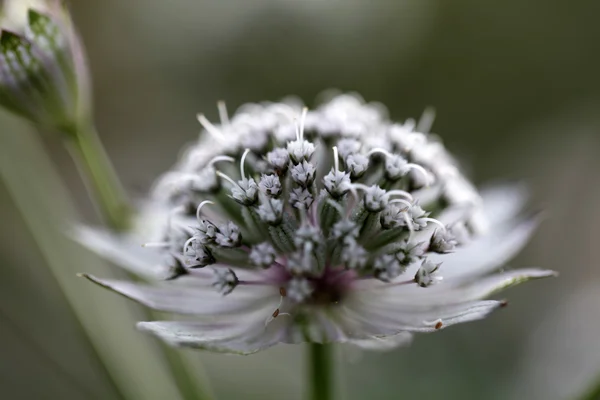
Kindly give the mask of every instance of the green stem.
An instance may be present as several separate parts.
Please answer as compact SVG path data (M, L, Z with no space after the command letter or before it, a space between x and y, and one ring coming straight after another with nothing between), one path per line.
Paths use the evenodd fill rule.
M332 371L333 357L332 358L333 349L331 345L313 343L309 343L309 378L311 383L309 400L329 400L333 399L333 375Z
M124 191L108 157L105 152L103 146L98 137L95 129L91 123L82 123L77 127L70 130L67 144L77 165L89 191L91 199L95 201L109 227L116 231L125 231L129 226L132 210ZM213 398L204 385L199 385L195 376L198 371L193 371L176 351L161 343L160 347L175 382L183 399L188 400L199 400ZM156 319L156 314L151 311L145 311L147 319Z
M92 198L97 200L97 205L101 210L108 225L113 229L120 231L124 230L128 227L131 214L131 209L124 191L117 177L92 124L80 124L70 135L68 141L69 148L86 182Z
M595 400L600 399L600 379L599 381L595 383L595 387L594 387L583 395L580 399L581 400Z

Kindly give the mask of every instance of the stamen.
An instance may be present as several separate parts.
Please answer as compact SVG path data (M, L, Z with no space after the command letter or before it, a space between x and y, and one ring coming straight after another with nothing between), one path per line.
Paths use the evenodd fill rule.
M426 184L427 187L430 183L430 175L428 171L420 165L412 163L409 163L406 165L407 167L420 172L424 177L427 183Z
M430 222L434 223L441 227L442 231L446 232L446 228L444 224L438 220L433 218L421 218L423 221Z
M416 127L416 131L422 133L429 133L434 122L436 115L435 108L431 107L427 107L424 111L418 122Z
M184 243L183 248L183 253L185 254L187 251L188 246L195 240L195 237L193 236L190 238Z
M240 172L242 181L244 178L245 180L245 172L244 165L246 158L250 152L251 150L247 148L241 157L240 166Z
M410 242L414 233L414 228L413 223L407 212L404 212L402 213L405 221L409 229L409 235L407 241Z
M339 163L338 150L337 146L333 146L334 164L334 170L336 173L339 172Z
M226 139L222 132L213 125L204 115L205 114L197 114L197 119L207 132L220 141L224 141Z
M284 296L282 295L281 295L279 303L274 312L266 319L265 324L265 328L267 327L269 323L273 321L276 318L281 315L285 315L290 316L292 315L289 313L282 313L280 312L280 308L282 304Z
M209 200L205 200L200 203L197 209L196 214L197 220L200 222L202 222L201 217L201 211L203 207L207 204L214 205L215 203Z
M377 153L385 155L385 156L390 158L394 156L393 154L386 150L382 148L374 148L368 152L367 155L370 156Z
M351 185L355 188L361 189L362 190L366 192L370 190L370 187L364 184L360 183L354 183Z
M402 199L394 199L390 201L389 200L389 204L399 203L402 204L406 205L408 208L412 207L412 203L409 202L409 201Z
M412 195L409 193L405 191L397 189L398 190L391 190L386 193L388 199L393 196L397 196L396 195L404 197L407 199L412 201L413 199Z
M300 123L300 140L303 140L304 132L305 121L308 109L307 107L304 107L302 111L302 113Z
M217 170L216 173L218 176L224 179L230 183L234 186L240 186L234 180L225 174L220 171Z
M358 203L360 202L360 198L357 191L355 185L357 184L350 184L348 188L354 198L355 202Z
M229 125L230 123L226 105L224 101L223 102L222 100L217 102L217 106L219 111L220 120L222 125Z
M296 134L296 141L301 142L301 136L299 127L297 119L294 117L295 130Z
M235 160L233 157L221 155L215 157L208 162L207 167L213 167L214 164L218 162L224 161L231 162L235 162Z

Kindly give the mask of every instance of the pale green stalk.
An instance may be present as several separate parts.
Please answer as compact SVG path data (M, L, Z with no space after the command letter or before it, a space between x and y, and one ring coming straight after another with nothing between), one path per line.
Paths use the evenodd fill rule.
M309 400L331 400L334 398L333 369L333 349L332 345L312 343L307 345L309 346L308 378L310 381L310 389Z
M115 231L125 231L129 226L133 211L128 201L127 197L98 136L95 129L91 123L85 121L67 135L67 146L70 150L74 160L78 166L82 178L86 183L90 196L98 207L108 225ZM198 373L203 370L198 361L185 360L183 353L173 349L160 342L164 360L168 365L174 381L179 389L184 400L201 400L211 398L202 383L207 379L198 379ZM158 319L155 312L144 310L145 319Z
M118 231L127 230L132 214L132 210L121 184L110 162L98 137L95 129L91 123L83 122L66 136L67 147L79 169L82 177L86 183L92 199L98 207L107 224L113 229Z
M92 290L74 276L82 271L105 275L112 275L105 264L65 236L66 222L75 220L74 209L46 153L34 136L19 129L13 129L5 124L5 132L0 137L0 175L23 217L35 241L74 312L81 323L81 327L85 332L96 355L100 358L112 380L127 400L166 399L207 399L206 388L197 384L201 379L186 378L189 386L178 388L171 375L177 373L179 380L184 376L181 371L174 372L167 366L164 353L158 350L155 341L140 334L132 328L132 322L139 316L140 308L100 290ZM188 366L184 360L177 364Z
M594 386L580 397L579 400L596 400L600 399L600 380L594 382L595 386Z

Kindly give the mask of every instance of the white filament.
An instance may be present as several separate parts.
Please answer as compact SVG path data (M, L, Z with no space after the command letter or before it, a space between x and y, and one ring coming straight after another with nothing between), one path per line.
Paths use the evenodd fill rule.
M241 179L244 180L245 178L245 169L244 167L245 161L247 157L251 150L250 149L246 149L241 157L240 165L240 169Z
M203 207L207 204L214 205L215 203L209 200L205 200L200 203L197 208L196 215L198 221L201 222L201 211Z
M393 196L400 196L404 197L409 200L413 200L413 198L411 194L405 191L401 190L391 190L386 193L388 199Z
M442 230L445 231L446 231L446 228L443 223L436 219L432 218L422 218L423 221L434 223L441 227Z
M339 161L338 150L337 146L333 146L334 164L334 170L336 173L339 172Z
M409 201L402 199L394 199L390 201L389 200L389 204L400 203L405 205L409 208L412 207L412 203L409 202Z
M197 117L198 120L205 130L215 138L220 141L224 141L226 139L220 130L215 127L203 114L198 114Z
M227 110L226 103L222 100L217 102L218 111L219 111L220 120L222 125L229 125L230 122Z
M217 176L218 176L224 179L230 183L235 186L239 186L234 180L225 174L220 171L216 171Z
M233 157L222 155L212 158L207 165L208 167L212 167L215 163L223 161L231 162L235 162L235 160Z

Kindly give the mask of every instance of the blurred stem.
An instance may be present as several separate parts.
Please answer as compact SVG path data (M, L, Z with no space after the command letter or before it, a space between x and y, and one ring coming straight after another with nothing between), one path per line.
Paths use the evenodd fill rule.
M309 343L309 363L310 395L309 400L329 400L333 399L333 349L331 345L313 343Z
M122 186L102 145L92 124L87 122L80 124L70 132L67 144L80 171L83 176L91 195L100 209L107 224L113 229L119 231L125 230L129 225L131 214L131 209Z
M69 132L68 146L87 186L91 197L100 209L107 223L114 231L125 231L129 226L132 211L126 197L125 193L92 123L81 123L78 127ZM199 385L194 373L186 363L182 356L173 349L160 343L164 358L169 366L170 371L183 399L188 400L202 400L212 398L205 385ZM151 311L145 311L146 318L155 319L156 315Z
M581 396L579 400L596 400L600 399L600 380L599 380L594 383L596 385L592 389L588 391L582 396Z

